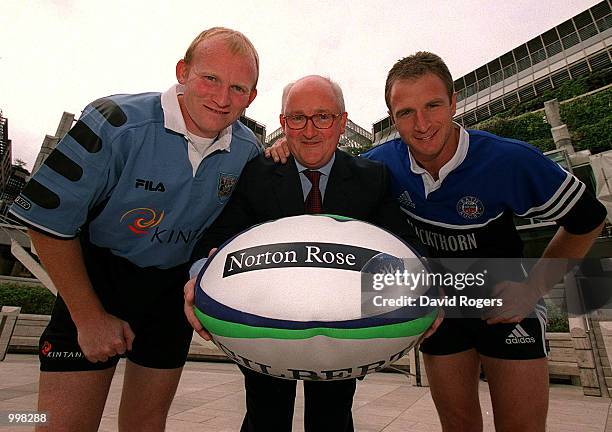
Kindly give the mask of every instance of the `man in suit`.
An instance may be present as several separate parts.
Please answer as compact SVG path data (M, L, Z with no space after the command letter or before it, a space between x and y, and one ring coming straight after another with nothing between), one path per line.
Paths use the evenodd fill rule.
M286 165L279 165L261 156L247 164L232 196L224 211L195 248L194 258L206 257L211 250L233 235L251 226L268 220L308 213L328 213L346 216L374 223L400 235L408 232L396 202L390 194L388 174L383 165L360 158L355 158L337 149L339 139L345 128L347 118L341 89L337 84L322 76L307 76L284 88L280 120L293 156ZM272 377L241 368L245 378L247 410L241 431L291 431L296 382ZM310 381L304 382L305 398L304 426L307 432L336 431L353 431L352 403L357 381L353 379L330 382ZM205 338L210 338L193 313L194 279L185 288L185 312L194 329Z

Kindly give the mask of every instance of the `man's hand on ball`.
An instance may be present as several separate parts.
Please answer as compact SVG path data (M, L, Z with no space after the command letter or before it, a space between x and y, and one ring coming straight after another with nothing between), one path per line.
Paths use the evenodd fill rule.
M195 331L204 339L208 341L212 339L210 334L205 330L197 317L194 312L195 292L195 288L196 278L192 278L186 283L184 287L184 312L188 321Z

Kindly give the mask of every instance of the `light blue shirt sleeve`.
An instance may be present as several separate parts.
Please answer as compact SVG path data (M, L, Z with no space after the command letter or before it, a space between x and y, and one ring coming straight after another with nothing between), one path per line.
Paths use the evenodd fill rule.
M209 258L202 258L193 263L189 271L189 275L190 279L196 278L206 263L208 259Z

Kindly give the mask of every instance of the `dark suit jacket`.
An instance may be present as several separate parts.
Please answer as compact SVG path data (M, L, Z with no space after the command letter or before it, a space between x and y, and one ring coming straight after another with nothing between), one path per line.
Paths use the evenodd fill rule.
M209 228L198 242L192 255L193 261L208 256L208 252L233 236L253 225L279 218L304 214L304 196L297 168L292 156L284 166L260 155L245 166L231 198L217 219ZM336 150L336 157L330 173L323 201L323 212L349 217L372 223L388 230L412 244L417 244L409 227L400 210L397 201L392 197L387 169L379 162L352 156L340 150Z
M284 217L300 215L305 213L304 198L298 171L292 156L284 166L271 160L261 156L246 164L230 200L220 215L204 234L194 249L193 260L208 256L208 252L236 234L255 224ZM397 201L391 196L388 171L381 163L357 157L353 157L342 151L337 150L324 195L323 206L323 213L345 216L372 223L388 230L413 244L413 235L400 211Z

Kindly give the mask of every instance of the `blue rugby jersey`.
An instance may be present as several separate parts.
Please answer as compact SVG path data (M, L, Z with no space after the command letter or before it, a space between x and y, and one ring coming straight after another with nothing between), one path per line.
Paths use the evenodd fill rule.
M601 210L601 204L585 191L585 185L529 144L520 141L499 137L486 132L471 130L461 130L467 141L467 151L462 160L446 176L438 187L427 192L422 176L412 170L407 145L400 139L395 139L374 148L362 156L384 162L390 171L393 192L415 233L432 257L521 257L523 245L514 224L513 215L545 221L557 221L568 228L564 221L571 219L570 233L580 234L594 229L605 217ZM579 218L574 213L578 207L592 209L592 217L584 215ZM579 200L582 204L576 207Z
M153 266L167 268L189 261L194 243L219 214L227 201L245 164L260 152L254 134L239 122L233 123L230 151L218 151L202 160L194 177L188 154L187 142L183 135L165 128L160 93L146 93L133 95L116 95L100 99L87 106L78 121L32 178L10 209L11 213L27 225L59 238L75 238L87 224L91 243L97 246L108 248L116 255L127 259L141 267Z

